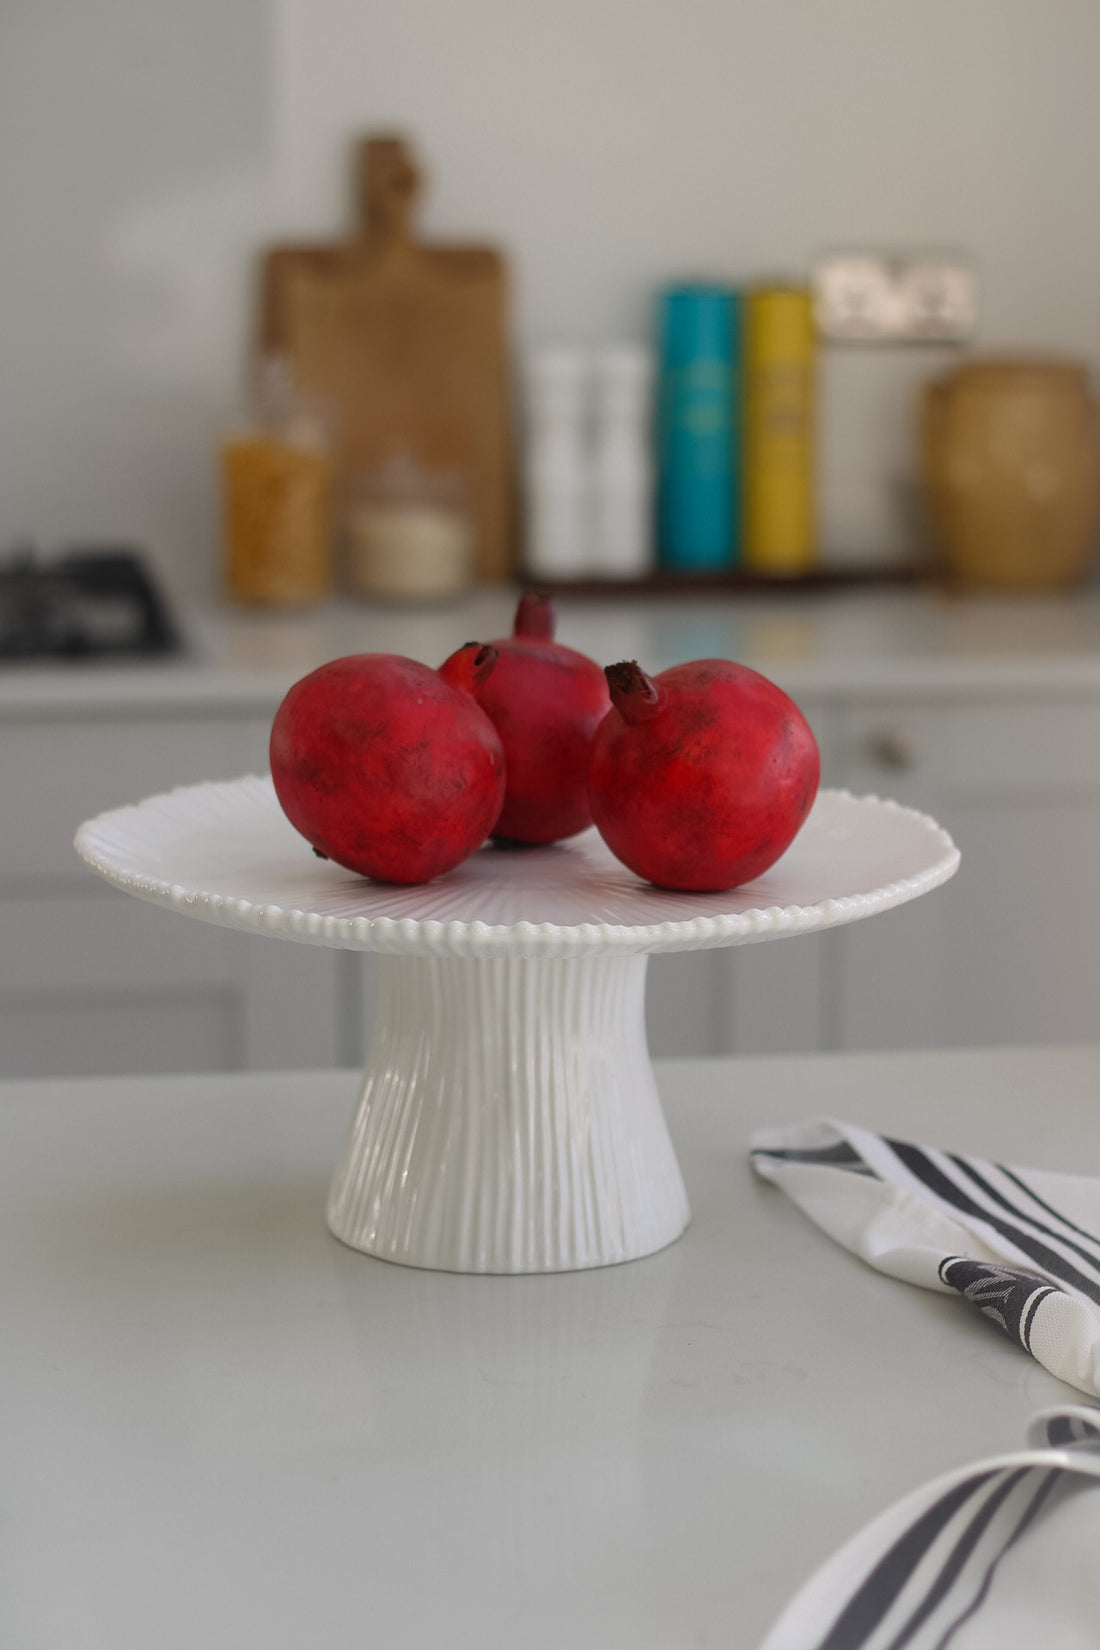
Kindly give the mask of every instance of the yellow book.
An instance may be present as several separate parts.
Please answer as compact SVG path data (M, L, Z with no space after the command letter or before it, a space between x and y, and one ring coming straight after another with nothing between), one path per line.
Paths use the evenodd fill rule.
M810 291L794 287L755 289L746 296L744 336L744 391L742 464L743 510L742 564L746 571L793 577L811 570L816 560L814 456L815 393L815 338Z

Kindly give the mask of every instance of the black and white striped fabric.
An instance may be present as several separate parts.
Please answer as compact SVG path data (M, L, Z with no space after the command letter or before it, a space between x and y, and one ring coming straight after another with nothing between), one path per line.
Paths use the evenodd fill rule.
M1013 1167L890 1138L844 1122L821 1119L756 1134L751 1143L751 1162L757 1174L777 1184L825 1232L880 1271L931 1289L957 1292L1055 1376L1089 1394L1100 1397L1100 1179Z
M1100 1569L1095 1558L1100 1527L1100 1497L1086 1498L1088 1519L1074 1506L1072 1523L1058 1529L1046 1549L1037 1544L1036 1526L1056 1521L1082 1486L1100 1487L1100 1408L1064 1406L1037 1416L1029 1429L1029 1450L981 1461L939 1478L895 1504L836 1553L797 1594L760 1646L760 1650L959 1650L1079 1650L1100 1643Z

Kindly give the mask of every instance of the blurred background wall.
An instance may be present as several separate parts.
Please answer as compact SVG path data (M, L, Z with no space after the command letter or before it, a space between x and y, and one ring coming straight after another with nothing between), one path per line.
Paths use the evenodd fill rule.
M645 337L655 288L669 278L705 274L737 280L805 272L810 256L827 246L963 247L979 261L982 347L1038 347L1100 357L1100 207L1089 174L1100 145L1100 6L1089 0L526 0L8 0L0 11L0 420L0 538L31 531L44 542L121 536L147 545L183 596L210 593L216 564L214 441L239 398L256 252L270 240L339 234L350 222L350 141L368 129L395 128L415 140L431 177L423 224L430 236L496 241L513 261L516 341ZM890 528L891 510L907 480L909 388L934 365L928 351L841 351L825 362L825 537L849 549Z

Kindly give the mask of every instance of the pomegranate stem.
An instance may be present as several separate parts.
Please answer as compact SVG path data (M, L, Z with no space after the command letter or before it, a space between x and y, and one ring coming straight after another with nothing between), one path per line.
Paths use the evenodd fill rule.
M471 693L484 682L491 673L497 661L499 651L490 644L471 641L462 646L448 665L448 671L453 673L451 678L467 692Z
M636 724L655 712L660 702L659 691L653 681L635 661L624 661L604 668L612 702L627 722Z
M552 598L537 592L524 592L519 599L513 626L513 636L551 640L555 634L556 620Z

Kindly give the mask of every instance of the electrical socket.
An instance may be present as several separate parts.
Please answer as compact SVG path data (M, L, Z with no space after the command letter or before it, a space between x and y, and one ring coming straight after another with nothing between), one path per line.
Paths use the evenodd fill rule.
M817 261L812 274L815 320L820 336L834 342L959 342L972 336L977 320L977 282L972 262L959 253L930 253L895 255L861 251L828 253Z

